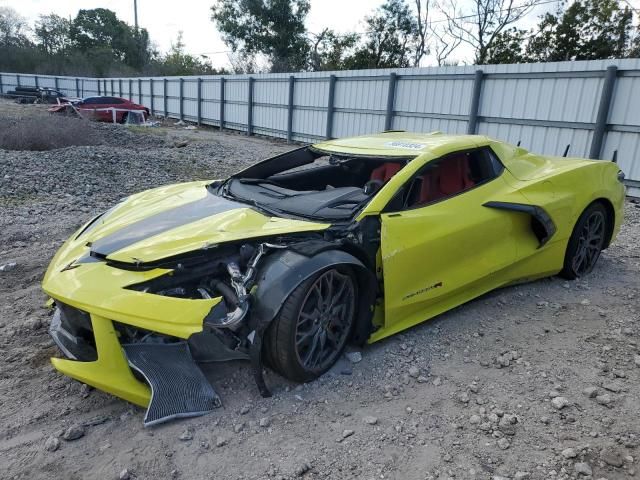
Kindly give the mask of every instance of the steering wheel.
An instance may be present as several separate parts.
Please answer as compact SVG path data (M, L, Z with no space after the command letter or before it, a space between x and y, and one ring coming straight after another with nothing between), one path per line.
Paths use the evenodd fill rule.
M366 195L372 195L378 191L384 184L385 183L381 180L370 180L364 185L363 190Z

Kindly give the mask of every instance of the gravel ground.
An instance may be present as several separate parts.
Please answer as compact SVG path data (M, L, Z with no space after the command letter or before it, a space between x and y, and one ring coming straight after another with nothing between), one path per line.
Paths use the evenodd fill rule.
M0 305L0 478L57 479L275 479L279 478L384 479L618 479L637 478L640 453L640 300L640 208L628 201L625 224L617 241L602 256L594 273L582 281L570 282L553 278L496 291L402 334L367 347L313 383L296 386L270 373L267 378L275 393L273 399L260 398L246 363L206 367L206 373L221 394L225 407L209 415L146 429L142 427L143 410L55 373L47 360L57 352L46 332L49 317L39 283L51 256L70 233L87 219L130 193L166 183L224 176L248 164L289 148L283 143L208 130L188 131L174 127L131 132L122 127L95 125L102 145L68 148L41 153L0 151L0 270ZM20 106L0 102L0 116L39 115L42 107Z

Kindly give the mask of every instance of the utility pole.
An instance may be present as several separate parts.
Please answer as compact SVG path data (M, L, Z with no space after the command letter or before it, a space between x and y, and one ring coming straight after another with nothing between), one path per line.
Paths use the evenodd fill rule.
M136 35L138 34L138 17L137 4L137 0L134 0L134 20Z

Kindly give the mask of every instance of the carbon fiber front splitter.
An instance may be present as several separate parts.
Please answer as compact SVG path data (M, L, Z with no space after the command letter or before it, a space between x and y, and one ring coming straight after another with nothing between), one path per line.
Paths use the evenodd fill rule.
M187 342L176 342L174 343L140 343L123 345L130 366L143 376L151 388L151 398L144 420L144 425L149 426L165 422L172 419L197 416L205 414L221 406L221 400L200 369L193 359Z

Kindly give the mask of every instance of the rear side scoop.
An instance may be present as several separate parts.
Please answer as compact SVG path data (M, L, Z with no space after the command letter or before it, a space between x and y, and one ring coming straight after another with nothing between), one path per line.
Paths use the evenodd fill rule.
M516 203L493 201L482 204L486 207L525 213L530 215L532 220L532 229L539 242L538 249L545 245L555 233L557 229L555 224L549 214L540 206Z

